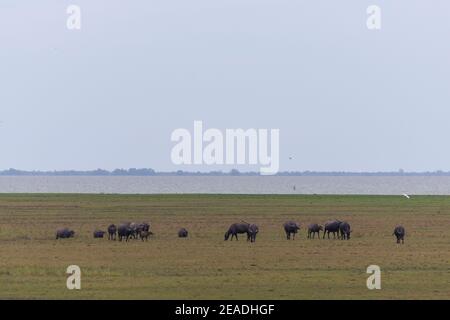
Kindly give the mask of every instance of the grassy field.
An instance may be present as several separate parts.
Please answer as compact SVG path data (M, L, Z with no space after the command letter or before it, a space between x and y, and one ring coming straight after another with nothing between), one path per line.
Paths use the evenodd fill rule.
M450 197L438 196L417 196L409 199L399 196L318 196L179 195L0 195L0 298L53 299L254 299L409 299L450 299ZM287 241L281 225L287 220L296 220L304 225L313 222L321 223L333 217L348 221L353 228L352 239L348 241L320 239L308 240L303 227L295 241ZM148 242L132 241L128 243L92 238L92 230L123 221L149 221L155 234ZM237 242L223 242L223 235L230 224L242 220L258 224L260 228L256 243L247 243L243 237ZM372 264L380 265L382 272L382 290L368 290L366 286L366 267ZM82 289L69 291L66 287L66 267L73 264L80 266L82 273ZM403 224L407 231L405 245L397 245L392 234L395 224ZM60 227L73 228L78 233L74 239L55 240L55 230ZM178 239L177 232L180 227L186 227L190 232L190 239Z

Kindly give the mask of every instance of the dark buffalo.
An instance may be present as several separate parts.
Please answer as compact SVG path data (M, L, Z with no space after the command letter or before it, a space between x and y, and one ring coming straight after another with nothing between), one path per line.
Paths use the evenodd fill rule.
M131 236L132 237L134 233L134 232L129 223L126 223L124 224L119 225L118 229L118 233L119 241L122 241L124 237L127 242Z
M339 227L342 222L337 220L332 220L334 221L329 221L325 223L324 227L324 231L323 238L325 238L325 235L328 234L328 239L330 238L329 234L331 233L329 232L333 233L334 238L336 238L336 233L338 238L339 238Z
M342 240L346 239L349 240L350 238L351 229L349 223L345 222L343 222L339 225L339 229L341 237Z
M178 232L178 237L183 238L187 238L188 236L188 232L185 228L181 228Z
M225 234L225 241L227 241L231 234L231 242L233 239L234 236L238 241L238 234L242 234L247 233L248 236L250 224L246 223L235 223L230 226L228 230Z
M139 232L138 227L139 229L139 224L134 222L130 222L132 223L127 224L130 229L131 229L131 233L130 237L134 238L132 239L136 239L138 238Z
M324 230L323 229L323 227L317 224L310 224L308 227L308 238L311 238L311 234L313 239L315 238L315 235L317 232L319 240L320 238L320 231Z
M248 229L247 236L248 234L247 241L255 242L256 240L256 236L259 231L259 229L257 225L253 224L251 224Z
M93 233L93 237L96 238L103 238L105 233L106 233L106 232L99 230L95 230Z
M67 229L69 228L63 228L65 229L61 229L57 230L56 235L56 239L59 239L70 238L74 237L75 232L72 230Z
M117 231L117 227L113 224L111 224L108 228L108 240L116 240Z
M405 228L403 226L399 225L400 226L396 226L394 231L393 235L395 235L397 239L397 240L398 245L401 241L402 244L404 244Z
M296 235L299 229L300 231L300 225L293 221L287 221L283 226L286 234L287 240L291 240L290 239L292 233L293 239L294 241L295 239L295 233Z

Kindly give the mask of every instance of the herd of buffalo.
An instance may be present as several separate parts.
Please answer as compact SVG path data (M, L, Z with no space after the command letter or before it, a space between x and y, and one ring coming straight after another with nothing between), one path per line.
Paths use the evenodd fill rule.
M128 222L117 226L112 224L107 228L107 232L100 230L96 230L92 233L94 238L103 238L106 233L108 234L108 239L111 240L129 241L131 239L139 239L147 241L149 236L154 235L150 230L150 224L145 222L141 223ZM334 238L345 240L349 240L352 231L348 222L344 222L337 220L333 220L327 222L322 226L315 223L308 226L307 235L307 239L315 238L315 233L320 239L320 231L323 231L323 239L327 235L329 240L331 232ZM257 225L245 222L237 223L231 225L225 234L224 241L238 239L238 234L247 234L247 241L255 242L259 229ZM300 228L300 224L293 221L289 221L282 225L286 234L287 240L294 239ZM75 232L67 228L57 230L56 239L65 238L74 238ZM404 243L405 229L402 225L395 227L393 235L395 235L398 243ZM188 230L181 228L178 233L178 237L183 238L188 238Z

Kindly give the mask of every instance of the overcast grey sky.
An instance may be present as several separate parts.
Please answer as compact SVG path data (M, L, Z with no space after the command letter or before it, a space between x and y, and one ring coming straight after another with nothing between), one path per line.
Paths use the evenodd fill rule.
M273 0L138 0L130 1L108 0L42 0L38 1L2 0L0 4L0 168L37 169L41 170L150 167L160 170L178 170L170 161L170 133L177 128L192 128L194 120L203 120L205 126L217 128L280 128L281 170L322 170L370 171L403 169L412 171L450 169L450 59L450 2L446 0L297 1ZM382 30L370 32L366 27L366 7L373 3L382 8ZM68 4L78 4L82 11L82 30L69 32L66 26ZM213 168L194 167L187 170L208 170Z

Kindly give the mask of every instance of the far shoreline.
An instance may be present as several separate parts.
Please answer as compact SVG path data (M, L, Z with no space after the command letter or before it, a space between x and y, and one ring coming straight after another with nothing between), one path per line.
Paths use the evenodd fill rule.
M322 177L378 177L412 177L417 176L446 177L450 177L450 171L444 171L440 170L434 171L405 171L401 170L395 171L378 171L376 172L366 171L282 171L272 175L262 175L258 172L250 171L241 171L234 169L227 171L210 171L206 172L196 171L185 171L181 170L175 171L156 171L150 168L133 169L118 169L110 170L100 169L83 171L79 170L44 171L36 170L32 171L12 169L4 170L0 171L0 177L184 177L182 176L191 177Z

